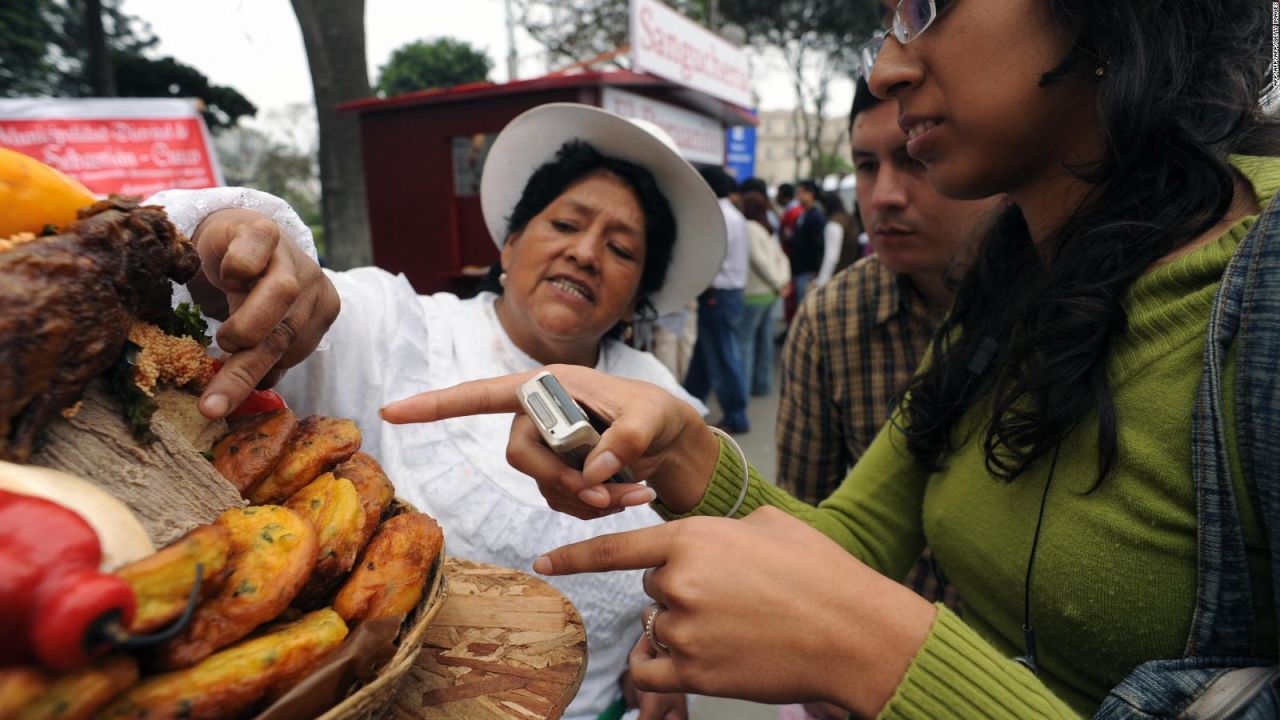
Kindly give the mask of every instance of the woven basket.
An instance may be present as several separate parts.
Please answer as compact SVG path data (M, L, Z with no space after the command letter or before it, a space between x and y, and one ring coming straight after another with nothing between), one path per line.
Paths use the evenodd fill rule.
M402 625L397 651L373 681L360 687L341 702L319 717L318 720L371 720L381 717L389 708L422 649L422 641L427 629L443 605L447 596L447 585L444 568L445 551L443 546L433 562L429 584L416 610ZM418 511L413 506L397 497L392 504L389 516Z

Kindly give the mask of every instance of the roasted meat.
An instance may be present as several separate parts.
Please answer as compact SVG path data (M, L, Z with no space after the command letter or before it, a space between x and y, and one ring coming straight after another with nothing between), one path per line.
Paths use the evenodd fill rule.
M77 400L89 382L109 368L119 356L134 319L156 323L170 312L171 281L186 282L199 270L199 258L192 244L169 221L161 208L138 206L136 202L115 197L82 210L78 221L66 227L62 233L11 247L0 253L0 459L22 462L28 458L39 432L63 410Z

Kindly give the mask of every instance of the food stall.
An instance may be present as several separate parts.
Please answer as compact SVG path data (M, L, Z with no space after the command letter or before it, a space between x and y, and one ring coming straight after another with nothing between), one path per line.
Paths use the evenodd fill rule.
M298 418L275 392L256 391L225 420L208 420L196 410L196 397L218 367L203 318L188 305L171 306L172 283L186 283L201 267L195 248L160 208L118 196L98 202L87 187L22 153L0 149L0 198L9 210L0 220L0 522L0 718L313 718L341 720L382 716L394 707L397 718L470 717L473 707L515 717L556 716L573 697L585 669L586 638L577 611L544 582L512 570L445 558L445 536L436 521L396 496L395 482L361 446L361 429L352 420L314 415Z
M670 134L686 159L693 163L720 165L725 161L725 129L757 123L749 112L704 92L650 75L621 71L553 75L503 84L480 83L347 103L341 109L359 113L374 261L379 267L405 275L420 293L451 291L466 295L499 257L482 218L478 193L480 174L489 144L508 122L531 107L554 102L575 102L601 107L619 115L651 121Z

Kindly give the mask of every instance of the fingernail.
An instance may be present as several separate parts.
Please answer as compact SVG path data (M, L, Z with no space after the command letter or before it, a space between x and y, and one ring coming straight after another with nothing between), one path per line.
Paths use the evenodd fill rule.
M643 505L653 502L656 498L656 492L651 488L645 487L638 490L628 493L622 497L621 501L624 506L631 507Z
M230 410L230 401L228 397L222 394L213 394L205 398L203 402L203 407L205 414L217 418L224 417Z
M593 459L584 469L584 474L590 474L596 477L610 477L615 474L622 468L622 464L615 454L610 451L605 451Z
M578 494L578 499L587 504L597 508L607 508L610 498L608 491L601 487L597 486L582 489Z
M532 569L536 572L543 575L550 575L553 571L553 564L549 556L545 555L541 555L532 563Z

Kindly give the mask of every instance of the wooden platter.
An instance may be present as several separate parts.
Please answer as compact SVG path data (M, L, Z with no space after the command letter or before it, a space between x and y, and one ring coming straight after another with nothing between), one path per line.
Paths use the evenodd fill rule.
M577 692L586 670L586 636L579 613L565 597L545 582L521 572L486 564L450 558L446 564L450 594L424 636L424 646L387 716L396 720L442 719L493 720L559 718Z

